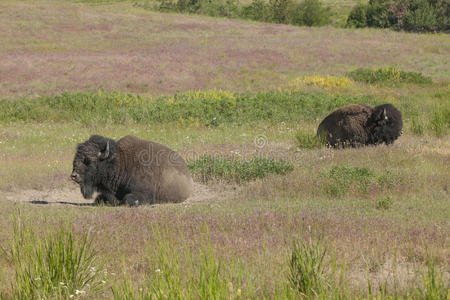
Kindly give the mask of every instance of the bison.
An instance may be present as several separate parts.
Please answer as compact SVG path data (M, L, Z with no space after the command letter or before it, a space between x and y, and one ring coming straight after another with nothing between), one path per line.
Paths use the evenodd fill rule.
M174 151L163 145L155 142L144 140L134 136L127 136L116 141L112 139L97 135L93 135L86 141L78 145L74 159L71 179L80 185L81 192L84 198L90 199L95 191L99 192L94 203L101 204L117 205L126 204L132 206L143 204L149 204L171 202L182 202L191 195L193 187L193 181L183 158Z
M374 107L363 104L354 104L342 107L328 115L320 124L318 128L317 135L325 139L328 145L337 148L350 146L355 147L370 145L376 145L382 143L391 144L402 134L402 120L401 113L391 104L385 104Z

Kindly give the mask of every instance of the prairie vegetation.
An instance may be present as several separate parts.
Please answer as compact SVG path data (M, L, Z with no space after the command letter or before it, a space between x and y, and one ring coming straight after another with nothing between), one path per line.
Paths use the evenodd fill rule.
M394 298L447 299L450 279L449 222L450 95L448 61L448 35L409 34L371 29L309 28L151 12L118 0L102 3L41 0L31 2L10 0L0 2L0 259L0 299L56 298L79 299L376 299ZM93 201L79 200L77 187L69 181L75 147L94 133L117 139L129 134L166 144L186 157L196 182L193 198L183 203L130 208L88 205ZM339 150L328 149L315 134L319 122L334 109L350 103L382 104L392 103L403 113L404 133L393 145Z

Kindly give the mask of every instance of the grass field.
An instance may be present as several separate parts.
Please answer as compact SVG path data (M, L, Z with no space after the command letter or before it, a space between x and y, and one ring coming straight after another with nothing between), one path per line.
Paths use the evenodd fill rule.
M449 199L450 125L449 36L445 34L418 34L368 29L309 28L195 16L157 13L138 8L126 1L102 3L42 0L32 1L0 1L0 201L0 299L63 298L80 299L448 299L450 276L450 204ZM95 133L117 139L128 134L163 143L180 152L198 171L203 166L197 162L206 155L253 163L253 158L284 159L286 170L269 173L265 178L247 180L246 165L238 163L231 178L213 172L195 175L194 195L184 203L135 207L92 207L69 179L75 147ZM377 104L391 102L403 113L404 133L393 145L339 150L328 149L312 138L319 123L331 110L349 103ZM361 67L390 67L421 73L433 82L417 83L394 81L367 83L350 79L347 73ZM354 2L334 1L336 7L349 6ZM228 163L222 161L222 168L231 168Z

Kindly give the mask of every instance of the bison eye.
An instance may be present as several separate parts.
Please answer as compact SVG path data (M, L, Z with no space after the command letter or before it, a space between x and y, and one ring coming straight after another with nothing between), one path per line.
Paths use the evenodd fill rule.
M88 158L86 157L85 157L83 162L87 167L90 163L90 162Z

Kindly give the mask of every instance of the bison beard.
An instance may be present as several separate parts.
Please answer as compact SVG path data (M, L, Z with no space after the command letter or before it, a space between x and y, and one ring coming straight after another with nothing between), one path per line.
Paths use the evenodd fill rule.
M73 170L71 178L80 185L80 189L84 198L91 198L95 191L100 193L96 198L95 202L116 205L120 204L137 205L146 203L177 202L183 201L191 195L193 183L185 162L176 152L163 145L149 141L143 140L133 136L127 136L117 141L93 134L86 142L78 145L73 164Z
M318 128L317 135L326 139L328 145L337 148L350 146L355 147L370 145L376 145L382 143L391 144L401 135L402 127L402 120L401 113L392 104L384 104L373 108L367 105L361 104L354 104L342 107L328 115L320 124Z

